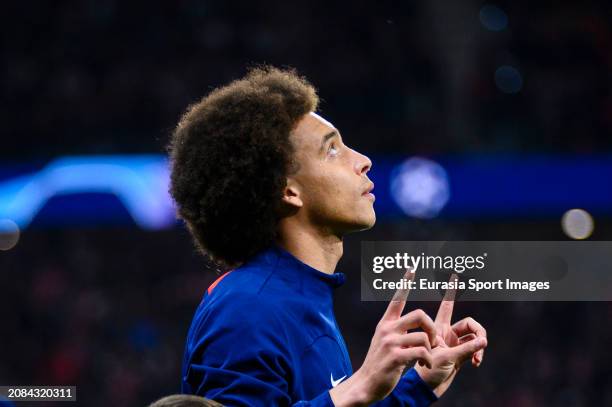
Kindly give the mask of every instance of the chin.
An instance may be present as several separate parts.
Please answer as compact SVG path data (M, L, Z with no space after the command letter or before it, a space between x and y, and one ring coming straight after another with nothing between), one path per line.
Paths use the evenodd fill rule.
M376 221L376 215L373 207L371 206L368 208L361 208L355 213L350 214L346 213L342 217L333 219L329 217L326 222L331 228L333 230L340 235L367 230L373 227Z
M375 224L376 220L376 216L374 211L372 209L371 215L370 215L359 220L356 225L355 231L361 231L371 229Z
M367 224L363 230L367 230L372 228L375 225L376 221L376 217L374 216Z

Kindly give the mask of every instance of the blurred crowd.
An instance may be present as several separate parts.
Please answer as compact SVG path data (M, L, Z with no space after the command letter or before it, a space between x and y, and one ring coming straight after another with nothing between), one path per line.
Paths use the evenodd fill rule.
M1 319L0 384L58 385L69 383L76 385L78 405L97 406L134 406L153 401L154 396L178 392L179 370L185 334L193 312L214 273L207 273L193 251L189 240L175 231L152 233L124 230L90 231L84 230L57 231L25 233L16 247L8 252L0 252Z
M0 153L3 158L42 157L71 153L159 152L182 111L209 90L244 74L247 66L258 63L294 66L314 82L323 98L321 109L341 130L350 143L369 152L433 153L438 152L511 152L532 151L597 152L611 147L612 121L611 69L612 41L609 2L603 1L530 3L526 1L496 3L507 24L491 29L482 18L483 1L355 1L350 4L317 0L304 3L269 0L254 2L226 2L206 0L120 2L116 0L63 1L59 2L25 1L3 5L1 59L3 145ZM509 65L516 76L496 81L497 69Z

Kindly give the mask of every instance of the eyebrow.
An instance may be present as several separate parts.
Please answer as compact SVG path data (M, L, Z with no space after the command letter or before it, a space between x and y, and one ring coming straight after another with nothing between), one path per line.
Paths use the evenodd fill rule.
M321 154L324 150L325 145L331 138L339 136L337 130L333 130L323 136L320 148L320 152Z

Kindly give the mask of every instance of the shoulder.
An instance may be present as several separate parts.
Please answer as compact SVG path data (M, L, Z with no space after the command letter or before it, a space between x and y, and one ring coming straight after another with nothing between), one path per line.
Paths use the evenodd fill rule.
M275 270L271 269L244 267L228 272L220 277L210 285L196 313L196 317L209 329L213 327L234 328L238 327L242 329L246 327L257 328L257 331L280 324L287 318L286 310L283 306L287 292L277 291L271 292L266 287Z
M194 358L205 350L207 360L218 362L234 358L239 359L245 357L254 352L291 354L291 337L295 334L290 330L291 318L278 298L272 298L259 290L260 278L239 269L225 276L204 299L196 311L188 337L187 350ZM244 288L237 290L236 285Z
M274 268L264 267L243 266L233 270L229 271L217 278L208 288L206 294L211 297L221 297L225 295L244 294L258 294L275 271Z

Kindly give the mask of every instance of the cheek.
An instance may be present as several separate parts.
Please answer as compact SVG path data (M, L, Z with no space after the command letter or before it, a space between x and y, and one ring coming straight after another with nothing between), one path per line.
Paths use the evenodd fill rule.
M315 178L310 188L310 195L314 204L318 206L337 201L342 197L342 191L341 184L336 180L328 176L323 176Z
M305 200L311 208L334 210L341 210L345 211L355 205L355 201L360 198L356 181L355 176L345 164L339 165L328 165L322 164L308 168L307 176L303 180L303 184L305 188Z
M359 195L356 191L355 182L348 177L344 176L339 176L342 174L337 174L333 177L328 177L321 179L319 185L323 190L320 195L321 200L318 206L327 208L327 212L332 212L338 214L348 214L359 207Z

